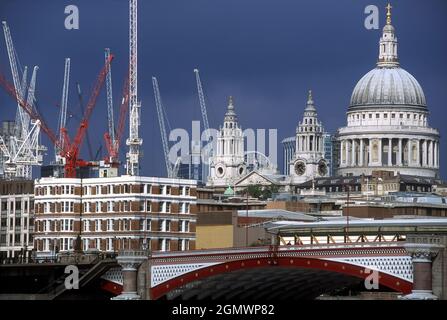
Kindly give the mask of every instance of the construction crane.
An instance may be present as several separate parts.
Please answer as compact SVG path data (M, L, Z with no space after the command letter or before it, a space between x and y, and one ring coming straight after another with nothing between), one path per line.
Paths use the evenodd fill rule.
M33 107L25 101L22 98L13 85L0 73L0 84L10 96L17 100L22 109L26 112L35 123L38 126L46 133L52 143L61 150L61 156L65 158L65 177L70 178L76 178L76 168L90 165L90 163L79 158L80 149L84 139L91 115L101 88L103 86L110 64L113 59L113 55L111 55L109 59L102 68L98 76L91 95L88 102L87 107L73 141L71 142L66 128L61 129L64 139L64 141L61 145L58 137L45 122Z
M16 136L22 138L24 138L27 134L29 123L29 116L28 118L25 112L16 112ZM25 66L23 71L21 84L20 87L20 92L21 96L25 99L26 95L27 83L28 68L29 67Z
M81 109L81 114L84 114L85 110L84 109L83 97L80 85L81 84L77 83L77 92L79 101L80 111ZM86 133L86 139L87 147L90 159L96 159L96 156L93 155L93 151L91 143L90 138L88 131Z
M67 114L68 100L68 96L70 76L71 61L69 57L65 59L64 75L61 104L57 132L59 136L59 145L63 145L64 139L62 133L62 128L66 127ZM55 146L55 157L56 163L61 163L62 159L60 155L62 150L57 146Z
M194 71L196 79L197 88L199 100L204 127L206 138L206 143L208 144L210 140L210 130L208 119L207 111L203 89L198 69L196 68ZM203 156L205 161L202 162L202 178L203 180L207 178L209 173L209 159L213 154L212 145L209 145L207 150L205 151Z
M18 103L17 108L14 135L0 138L0 148L3 154L4 158L2 162L4 175L9 178L20 177L28 179L32 179L32 166L41 165L42 159L40 152L46 149L39 144L39 140L40 128L37 122L30 122L30 118ZM13 44L10 30L6 21L2 22L6 45L13 81L11 88L15 91L16 100L29 101L32 109L35 99L34 95L36 82L36 78L38 67L34 67L30 86L28 89L28 99L26 99L27 83L27 67L25 67L23 72L22 81L20 81L17 63L17 54Z
M153 88L156 107L161 136L163 151L167 173L168 177L173 178L173 167L169 160L169 155L168 138L164 119L163 106L159 89L158 81L156 77L152 77Z
M105 141L108 152L108 159L105 160L112 165L119 165L119 150L121 141L124 131L126 118L128 110L129 104L129 77L127 77L124 84L122 97L118 122L118 126L113 139L111 135L110 130L105 133L104 136Z
M31 178L32 176L31 165L40 165L42 162L41 152L45 150L45 148L39 144L40 131L39 122L32 120L31 123L31 128L27 128L27 135L22 139L18 139L14 136L10 138L9 145L6 144L4 139L0 135L0 148L6 158L3 163L3 171L6 177L12 178L19 177ZM26 103L32 107L35 101L35 90L37 73L38 67L35 65L28 90L27 101Z
M16 52L14 47L12 38L10 30L8 25L6 21L3 21L2 23L8 56L15 89L22 98L24 93L24 88L22 88L22 83L20 82L19 75L16 58ZM16 115L16 137L23 137L22 122L24 113L21 107L18 104ZM25 67L24 77L22 78L26 78L26 71L27 70ZM26 85L26 79L25 80Z
M115 146L115 137L114 118L113 101L112 80L112 76L111 69L109 69L107 74L106 81L106 90L107 102L108 128L108 132L111 139L111 144ZM105 51L105 60L106 62L109 58L110 54L110 48L106 48Z
M137 89L138 82L137 69L137 0L129 0L129 78L129 107L130 111L129 122L129 137L126 142L129 147L128 153L126 155L126 167L128 175L139 175L139 169L140 147L142 144L142 140L139 136L140 114L141 105L138 100Z

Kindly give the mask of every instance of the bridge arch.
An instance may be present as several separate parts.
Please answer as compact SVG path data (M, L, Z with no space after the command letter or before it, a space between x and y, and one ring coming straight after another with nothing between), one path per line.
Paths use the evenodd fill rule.
M289 257L285 256L279 257L264 257L236 260L229 261L207 266L178 276L161 283L151 288L151 298L154 299L166 298L169 293L175 290L179 290L199 281L205 281L219 275L238 272L242 276L244 271L261 272L266 275L271 274L275 269L280 270L289 270L284 276L294 276L295 274L289 272L291 270L301 270L308 271L307 275L312 277L327 277L328 283L335 281L334 286L337 283L334 277L342 275L346 276L344 279L346 283L353 282L347 280L355 278L360 279L365 279L371 274L364 272L366 268L361 266L344 262L336 261L320 258L299 257L293 256ZM392 290L406 294L410 293L413 285L410 281L379 271L379 284ZM320 285L326 285L322 282ZM295 273L298 277L299 273ZM340 284L345 282L340 281Z

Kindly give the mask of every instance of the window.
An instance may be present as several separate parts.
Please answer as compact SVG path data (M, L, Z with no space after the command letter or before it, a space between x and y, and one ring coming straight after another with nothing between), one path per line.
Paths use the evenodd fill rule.
M108 203L108 210L109 212L113 212L114 211L113 208L113 203L114 202L110 201Z
M395 114L393 112L391 115L392 116L390 117L394 119L395 118Z
M384 116L385 119L387 119L387 115L389 115L385 113Z
M189 213L190 211L190 204L188 203L182 203L181 206L181 213Z
M164 212L166 213L170 213L171 211L171 204L169 202L165 202L165 208Z
M180 231L183 232L189 232L189 221L185 220L181 220L179 221L180 227Z
M376 118L380 118L380 114L377 113L376 116Z
M146 201L146 210L147 212L151 212L152 208L151 203L151 201Z
M181 251L189 250L189 240L187 239L183 239L178 242L178 250Z
M108 219L107 222L107 231L113 231L114 229L114 223L113 219Z
M130 212L130 205L129 201L125 201L123 202L124 206L124 211L128 212L129 210Z
M152 193L152 186L149 184L145 184L144 187L144 193L148 194Z
M165 220L165 226L164 230L165 232L169 232L171 230L170 226L171 228L171 221L169 220Z
M403 119L403 114L399 114L399 118L402 119Z
M166 185L164 186L163 187L163 193L164 195L168 195L171 194L171 186Z
M184 195L188 195L186 193L186 188L188 188L184 186L180 188L182 189L179 190L181 190L180 194L184 196Z
M170 231L171 221L169 220L162 220L160 221L159 222L159 230L157 231L168 232Z
M95 225L96 229L95 227L95 231L101 231L101 220L97 219Z
M107 238L106 249L108 251L113 251L114 249L113 243L113 239L111 238Z
M369 118L372 119L372 114L369 114Z
M89 220L85 220L84 223L84 231L90 231L90 222Z
M362 119L365 119L365 114L362 114Z
M73 225L73 220L67 219L63 219L61 222L61 231L72 231Z
M96 212L100 212L101 210L101 202L96 202Z

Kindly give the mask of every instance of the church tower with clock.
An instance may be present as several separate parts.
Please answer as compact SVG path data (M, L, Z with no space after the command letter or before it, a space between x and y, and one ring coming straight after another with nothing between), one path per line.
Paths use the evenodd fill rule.
M317 113L312 96L312 92L309 90L307 103L302 120L298 125L296 130L295 147L295 155L290 164L290 184L297 184L305 182L314 178L328 176L329 173L326 161L324 157L324 141L323 137L324 133L324 129L321 122L318 120Z
M207 185L213 187L222 187L233 186L235 182L246 174L246 167L244 159L244 138L242 129L239 124L237 115L234 106L232 97L230 96L226 113L223 125L218 132L215 154L210 159L210 174Z

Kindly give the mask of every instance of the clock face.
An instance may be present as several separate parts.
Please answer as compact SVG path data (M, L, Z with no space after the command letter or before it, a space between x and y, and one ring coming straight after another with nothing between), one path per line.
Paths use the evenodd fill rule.
M327 174L327 164L324 162L326 161L320 160L318 164L318 171L319 175L324 176Z
M300 161L299 161L295 163L295 173L300 176L304 174L306 170L306 166L304 162Z

